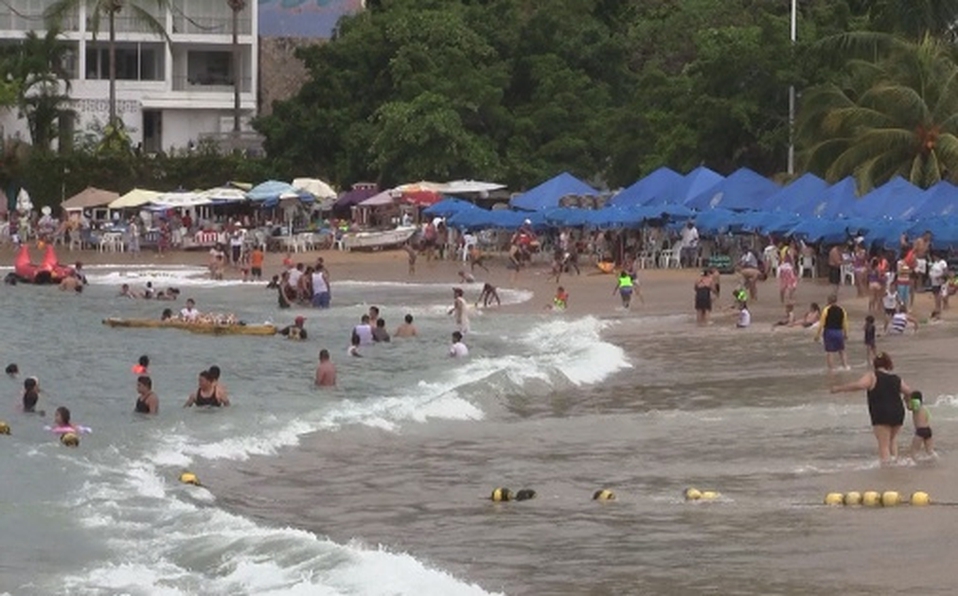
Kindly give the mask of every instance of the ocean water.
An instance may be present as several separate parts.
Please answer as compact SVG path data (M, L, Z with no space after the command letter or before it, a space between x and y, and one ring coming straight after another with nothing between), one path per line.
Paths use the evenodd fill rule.
M878 468L862 394L830 395L820 348L804 332L737 331L720 325L700 331L686 314L616 313L610 318L474 311L467 361L448 359L450 285L334 281L332 310L275 309L275 293L255 284L205 281L197 268L90 269L91 286L81 297L24 285L1 288L3 361L19 363L21 380L0 379L6 398L0 414L14 434L0 437L0 594L687 594L954 593L955 581L938 557L951 543L949 524L958 493L949 451L958 427L958 403L948 371L953 330L946 325L927 331L928 340L882 341L908 382L925 392L941 457L936 463ZM173 330L111 329L100 324L105 316L154 317L169 304L115 298L118 283L144 284L177 285L204 310L235 312L246 321L283 323L302 313L311 337L306 343L259 337L210 337ZM422 337L365 348L362 360L346 356L349 331L371 304L379 305L391 331L408 311L414 315ZM877 510L823 507L825 491L927 489L939 506ZM214 412L181 409L201 369L218 363L235 406ZM161 413L152 419L132 414L136 380L130 369L140 354L149 354ZM77 449L62 448L44 427L59 404L71 407L74 421L94 428ZM339 369L339 388L320 392L311 386L317 351L328 347ZM39 376L45 419L17 412L22 376ZM492 504L487 497L495 486L536 489L532 502ZM685 503L680 495L688 485L723 494L715 503ZM616 491L618 501L598 504L590 496L601 487ZM181 485L176 478L187 469L199 475L203 487ZM531 293L505 290L505 302L529 301ZM866 369L861 366L836 378L847 382ZM911 440L909 419L901 443Z

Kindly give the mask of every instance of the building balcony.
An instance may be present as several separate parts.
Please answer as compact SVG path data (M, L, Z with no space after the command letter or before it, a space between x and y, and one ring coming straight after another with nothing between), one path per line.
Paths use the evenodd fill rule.
M228 92L232 93L234 89L234 80L228 76L207 73L190 76L173 76L173 91L206 92L210 92L217 93ZM243 77L240 82L241 92L251 92L252 88L252 79L249 77Z

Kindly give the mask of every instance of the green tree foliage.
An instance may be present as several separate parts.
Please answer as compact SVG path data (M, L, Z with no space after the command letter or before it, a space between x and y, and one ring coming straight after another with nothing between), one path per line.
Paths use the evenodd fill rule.
M870 0L868 8L872 30L898 33L918 41L927 34L950 41L958 41L958 0Z
M770 175L784 168L788 137L788 86L822 82L832 71L806 48L820 37L859 28L867 21L870 5L859 0L802 0L799 44L793 46L789 38L789 3L763 0L558 0L546 3L529 0L380 0L367 3L368 11L342 20L332 42L300 52L311 77L296 98L275 104L273 114L256 122L272 157L320 173L342 184L368 178L387 184L423 178L484 177L499 179L515 187L529 186L564 169L617 187L663 164L685 170L703 163L725 173L745 165Z
M833 181L854 174L863 193L899 174L920 187L928 187L945 178L958 182L958 69L954 48L939 39L927 36L917 44L887 35L865 34L838 38L823 48L830 52L837 43L852 57L856 53L879 57L873 61L854 57L848 61L845 76L841 81L816 87L806 94L800 132L807 145L807 167Z
M58 136L57 123L68 97L70 76L64 67L67 46L59 39L60 31L54 27L41 36L33 31L27 32L22 43L9 48L6 58L7 73L10 77L9 87L14 93L14 103L18 107L19 115L27 119L33 146L42 151L48 151L54 138Z

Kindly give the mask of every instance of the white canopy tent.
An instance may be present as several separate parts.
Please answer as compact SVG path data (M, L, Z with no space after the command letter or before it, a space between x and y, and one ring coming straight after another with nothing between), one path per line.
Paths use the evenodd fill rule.
M319 179L311 178L297 178L292 181L292 187L298 190L303 190L308 192L318 199L333 199L337 197L336 191L327 183Z
M112 210L117 209L137 208L152 202L162 194L158 192L149 190L135 188L109 204L108 208Z

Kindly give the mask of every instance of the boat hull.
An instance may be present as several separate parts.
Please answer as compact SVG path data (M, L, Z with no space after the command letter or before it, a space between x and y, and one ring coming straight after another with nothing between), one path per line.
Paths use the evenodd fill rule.
M271 336L277 333L276 327L272 325L218 325L206 323L189 323L184 321L174 320L163 321L152 319L129 319L109 318L103 320L103 324L111 327L126 328L164 328L181 329L194 333L214 335L238 335Z
M374 249L383 248L401 245L410 239L416 231L415 227L408 226L386 231L349 233L344 236L342 241L343 249L349 251L359 249Z

